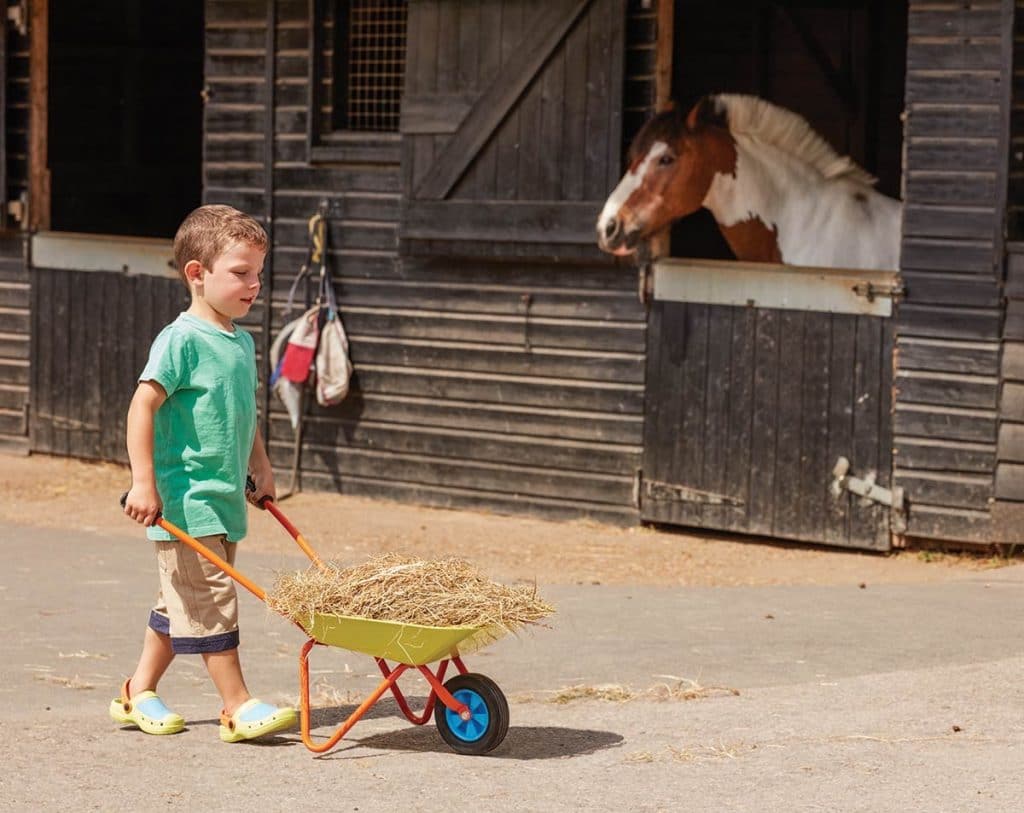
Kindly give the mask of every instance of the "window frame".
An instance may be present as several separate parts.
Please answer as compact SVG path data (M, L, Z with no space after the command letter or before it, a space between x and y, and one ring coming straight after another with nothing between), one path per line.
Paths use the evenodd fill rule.
M344 130L323 131L321 111L324 100L324 64L325 28L327 4L337 0L311 0L309 26L309 96L307 126L307 155L310 163L348 162L353 163L401 163L401 131L387 132Z

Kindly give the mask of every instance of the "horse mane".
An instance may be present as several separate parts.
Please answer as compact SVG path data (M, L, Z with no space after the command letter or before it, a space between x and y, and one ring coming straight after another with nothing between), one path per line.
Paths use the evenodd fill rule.
M845 177L872 187L878 180L847 156L842 156L812 128L802 116L754 96L734 94L714 94L703 98L697 107L705 107L709 104L720 117L724 113L730 133L746 135L769 144L813 166L826 179Z

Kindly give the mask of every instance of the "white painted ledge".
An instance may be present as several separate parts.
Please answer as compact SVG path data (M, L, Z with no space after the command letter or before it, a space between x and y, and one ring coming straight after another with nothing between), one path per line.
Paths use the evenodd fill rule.
M173 265L173 241L165 239L86 234L67 232L39 232L31 236L31 267L85 271L103 271L153 275L173 278L179 276Z

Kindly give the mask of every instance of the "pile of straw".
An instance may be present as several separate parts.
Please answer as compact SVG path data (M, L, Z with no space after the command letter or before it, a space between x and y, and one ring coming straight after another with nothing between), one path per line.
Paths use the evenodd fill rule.
M533 586L505 586L489 580L464 561L452 558L440 560L420 560L387 553L360 565L344 568L330 562L322 569L312 565L306 572L280 573L267 599L268 607L308 629L315 614L333 614L427 626L469 626L481 628L479 633L459 646L463 651L481 646L528 624L535 624L554 612L554 608L539 597Z

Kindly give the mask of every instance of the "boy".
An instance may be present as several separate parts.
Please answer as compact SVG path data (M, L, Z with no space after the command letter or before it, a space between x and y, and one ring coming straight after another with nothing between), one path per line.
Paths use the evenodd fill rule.
M174 261L191 295L191 306L157 336L128 411L126 439L133 483L125 501L125 513L148 528L147 537L155 541L160 574L160 595L151 613L138 666L109 708L114 722L135 725L149 734L174 734L184 727L184 719L167 708L154 690L176 654L200 654L223 702L219 738L229 743L284 730L296 724L296 710L269 705L249 696L240 665L236 591L232 578L154 524L159 512L230 563L234 563L236 544L246 533L245 478L250 470L257 488L249 497L256 505L263 496L275 497L272 469L256 425L257 374L253 338L233 323L248 313L260 289L260 275L268 246L266 233L255 220L228 206L207 204L193 211L182 223L174 239Z

